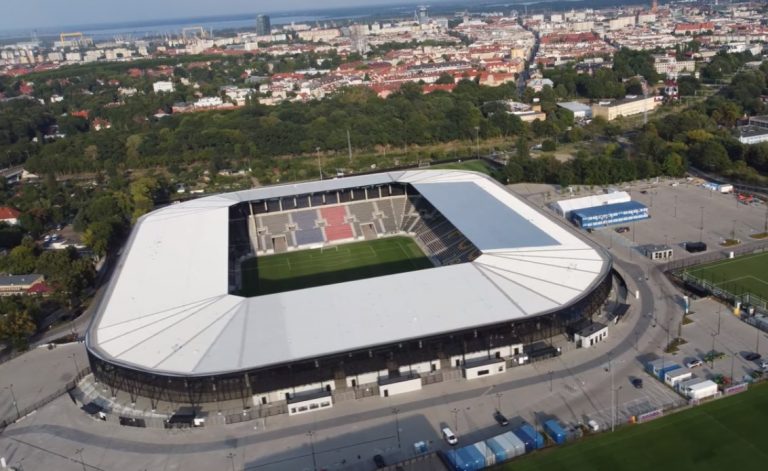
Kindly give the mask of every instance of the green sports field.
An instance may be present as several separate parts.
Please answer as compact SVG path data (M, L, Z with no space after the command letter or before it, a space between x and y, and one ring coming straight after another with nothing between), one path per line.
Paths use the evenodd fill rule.
M768 383L752 387L750 391L726 398L641 425L628 426L614 433L606 432L560 448L549 449L498 467L499 470L531 471L648 471L688 471L760 471L768 469Z
M322 249L304 250L254 258L243 262L243 289L241 294L245 296L255 296L355 280L429 268L433 265L412 239L405 237L394 237L327 247Z
M704 279L718 287L737 295L749 292L764 299L768 299L768 252L745 256L701 266L688 270L688 273L700 279Z

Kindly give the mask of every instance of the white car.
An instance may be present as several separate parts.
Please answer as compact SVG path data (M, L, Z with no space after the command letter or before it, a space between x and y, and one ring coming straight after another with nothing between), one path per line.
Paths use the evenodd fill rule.
M698 367L703 365L702 361L698 359L694 359L685 363L685 366L690 369Z
M442 433L444 438L447 442L448 444L452 445L456 445L458 442L458 440L454 433L452 432L450 428L446 427L442 429Z
M760 366L763 370L767 370L768 372L768 360L764 359L760 362Z

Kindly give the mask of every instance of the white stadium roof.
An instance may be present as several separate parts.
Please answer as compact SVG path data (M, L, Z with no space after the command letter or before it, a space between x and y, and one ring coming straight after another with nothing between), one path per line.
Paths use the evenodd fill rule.
M482 174L458 171L414 170L262 188L202 198L162 208L143 217L137 222L89 330L87 345L99 357L131 368L172 375L201 376L248 370L518 319L554 311L577 300L602 279L610 264L607 256ZM472 262L247 298L228 293L229 207L240 202L390 183L410 183L483 253Z

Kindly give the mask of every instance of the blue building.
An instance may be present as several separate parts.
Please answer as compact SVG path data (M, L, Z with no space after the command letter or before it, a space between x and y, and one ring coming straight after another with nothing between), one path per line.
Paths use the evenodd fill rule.
M587 208L576 210L571 213L571 220L580 227L585 229L625 223L649 218L648 209L645 205L636 201L625 202Z

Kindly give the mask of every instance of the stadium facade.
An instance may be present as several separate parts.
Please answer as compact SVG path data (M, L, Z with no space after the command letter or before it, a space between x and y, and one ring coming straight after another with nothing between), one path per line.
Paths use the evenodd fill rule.
M326 406L335 394L372 395L388 384L402 380L430 383L443 372L496 361L511 365L536 343L589 326L611 290L611 259L603 250L544 215L485 175L462 171L413 170L269 187L213 196L164 207L141 218L135 226L87 333L86 342L93 374L99 382L137 397L194 405L241 398L244 406L282 407L288 412L296 401L321 399ZM251 297L241 296L240 262L255 256L403 234L410 235L431 259L435 268Z

